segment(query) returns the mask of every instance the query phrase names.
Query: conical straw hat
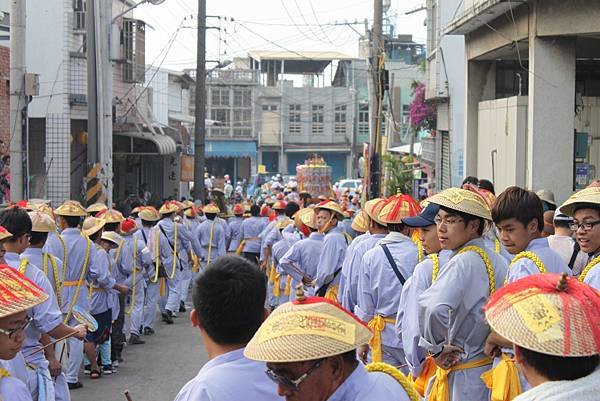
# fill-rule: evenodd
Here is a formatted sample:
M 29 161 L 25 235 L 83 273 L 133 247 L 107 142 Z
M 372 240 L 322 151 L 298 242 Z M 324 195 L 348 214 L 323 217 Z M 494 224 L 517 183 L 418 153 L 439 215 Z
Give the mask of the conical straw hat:
M 0 265 L 0 319 L 26 310 L 44 302 L 48 299 L 48 295 L 40 287 L 16 270 L 7 265 Z
M 485 200 L 480 195 L 468 190 L 457 188 L 449 188 L 427 199 L 429 202 L 460 212 L 483 218 L 483 219 L 491 221 L 491 212 Z
M 583 205 L 587 204 L 596 205 L 600 208 L 600 187 L 590 187 L 577 192 L 567 199 L 560 208 L 561 212 L 562 213 L 569 216 L 573 216 L 576 208 Z

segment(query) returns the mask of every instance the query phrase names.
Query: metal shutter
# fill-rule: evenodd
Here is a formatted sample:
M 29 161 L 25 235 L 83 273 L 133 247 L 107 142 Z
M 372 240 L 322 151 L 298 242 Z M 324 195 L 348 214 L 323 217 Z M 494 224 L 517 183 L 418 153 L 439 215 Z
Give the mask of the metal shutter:
M 451 187 L 450 150 L 450 142 L 449 133 L 446 131 L 441 131 L 441 161 L 439 170 L 441 179 L 441 190 L 446 189 Z

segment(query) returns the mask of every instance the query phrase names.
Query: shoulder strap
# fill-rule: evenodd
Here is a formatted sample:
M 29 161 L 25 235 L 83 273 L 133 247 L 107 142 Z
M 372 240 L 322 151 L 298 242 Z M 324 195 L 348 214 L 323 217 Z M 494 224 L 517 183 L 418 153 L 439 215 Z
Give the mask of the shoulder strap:
M 147 237 L 143 228 L 142 226 L 141 232 L 144 240 L 145 245 L 146 244 L 147 246 Z
M 380 244 L 388 261 L 401 284 L 403 286 L 406 281 L 406 280 L 399 270 L 395 261 L 392 256 L 387 244 Z
M 577 257 L 580 251 L 580 247 L 578 242 L 576 240 L 574 243 L 573 252 L 569 261 L 568 266 L 571 270 L 572 270 Z

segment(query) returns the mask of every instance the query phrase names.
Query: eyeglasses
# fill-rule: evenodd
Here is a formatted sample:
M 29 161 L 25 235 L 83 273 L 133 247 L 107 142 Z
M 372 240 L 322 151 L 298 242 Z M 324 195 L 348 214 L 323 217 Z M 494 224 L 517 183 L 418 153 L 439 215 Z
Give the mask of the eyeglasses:
M 443 224 L 447 226 L 450 226 L 464 221 L 464 219 L 460 218 L 442 218 L 438 216 L 437 215 L 434 219 L 435 224 L 439 227 Z
M 265 373 L 272 381 L 283 386 L 297 391 L 302 382 L 312 373 L 321 366 L 324 360 L 319 360 L 310 368 L 304 373 L 294 380 L 282 375 L 279 375 L 270 369 L 266 369 Z
M 569 228 L 573 231 L 577 231 L 581 227 L 584 231 L 588 231 L 592 230 L 595 225 L 600 224 L 600 219 L 595 221 L 579 223 L 574 222 L 569 224 Z
M 31 323 L 32 319 L 30 316 L 26 316 L 25 320 L 23 322 L 19 327 L 9 330 L 0 329 L 0 334 L 3 334 L 7 336 L 10 340 L 20 332 L 24 331 L 29 325 Z

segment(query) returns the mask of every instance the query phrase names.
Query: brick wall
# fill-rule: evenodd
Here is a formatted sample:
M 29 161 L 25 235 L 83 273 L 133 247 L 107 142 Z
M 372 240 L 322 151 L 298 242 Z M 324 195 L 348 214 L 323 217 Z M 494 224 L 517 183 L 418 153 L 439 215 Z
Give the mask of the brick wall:
M 10 51 L 8 47 L 0 46 L 0 142 L 0 155 L 8 152 L 8 148 L 10 133 L 10 111 L 9 88 L 8 89 L 9 81 L 9 65 L 10 67 L 9 58 Z

